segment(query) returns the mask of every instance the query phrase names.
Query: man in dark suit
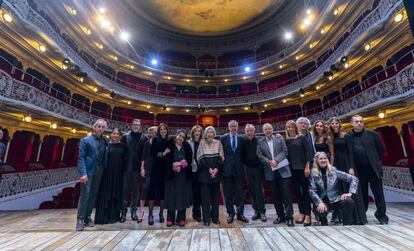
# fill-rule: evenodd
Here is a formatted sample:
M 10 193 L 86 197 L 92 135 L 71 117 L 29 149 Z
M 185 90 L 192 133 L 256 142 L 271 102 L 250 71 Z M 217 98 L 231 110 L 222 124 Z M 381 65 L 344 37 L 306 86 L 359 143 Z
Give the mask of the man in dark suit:
M 257 145 L 258 139 L 255 135 L 255 129 L 254 125 L 250 124 L 246 124 L 245 129 L 245 137 L 243 141 L 242 150 L 241 154 L 243 163 L 245 167 L 246 176 L 248 183 L 249 192 L 250 192 L 251 203 L 254 210 L 254 214 L 252 217 L 253 221 L 259 219 L 264 222 L 268 220 L 267 219 L 265 213 L 265 203 L 263 187 L 264 175 L 264 168 L 257 155 Z
M 248 220 L 244 215 L 244 192 L 243 187 L 244 171 L 243 164 L 241 160 L 241 142 L 243 139 L 237 134 L 238 128 L 238 122 L 232 119 L 228 124 L 229 129 L 229 133 L 221 138 L 224 153 L 223 174 L 223 188 L 225 199 L 226 209 L 228 214 L 227 221 L 229 224 L 233 223 L 235 214 L 234 205 L 236 206 L 237 214 L 237 219 L 247 224 Z M 234 188 L 235 200 L 233 200 L 233 190 Z
M 78 161 L 77 167 L 80 174 L 80 194 L 77 213 L 76 231 L 82 231 L 86 225 L 86 227 L 93 227 L 94 224 L 91 218 L 91 214 L 94 207 L 102 176 L 104 170 L 105 154 L 105 150 L 108 143 L 106 137 L 102 136 L 108 123 L 102 119 L 98 119 L 93 126 L 94 131 L 93 134 L 84 138 L 80 141 Z
M 349 133 L 352 143 L 349 150 L 351 154 L 351 160 L 356 169 L 360 182 L 363 197 L 366 211 L 368 208 L 368 183 L 374 196 L 377 209 L 375 213 L 375 216 L 381 224 L 388 224 L 388 218 L 386 214 L 386 205 L 383 190 L 383 185 L 382 181 L 383 175 L 383 168 L 381 162 L 381 158 L 384 153 L 384 147 L 379 136 L 376 132 L 366 129 L 364 125 L 363 117 L 359 115 L 354 115 L 351 120 L 353 130 Z
M 122 137 L 122 142 L 126 149 L 127 155 L 127 162 L 125 168 L 123 172 L 123 185 L 122 192 L 123 196 L 122 213 L 120 221 L 125 222 L 126 220 L 128 197 L 130 194 L 130 203 L 131 219 L 135 221 L 138 219 L 136 214 L 137 210 L 138 196 L 140 187 L 138 183 L 139 181 L 139 177 L 141 162 L 142 153 L 144 145 L 148 138 L 141 131 L 141 123 L 139 119 L 133 119 L 131 126 L 131 130 Z
M 289 189 L 289 185 L 291 174 L 288 162 L 287 161 L 288 150 L 283 137 L 275 137 L 273 134 L 273 128 L 271 124 L 267 123 L 263 125 L 263 132 L 265 136 L 258 141 L 257 148 L 257 155 L 264 166 L 265 178 L 271 184 L 272 199 L 278 216 L 279 217 L 272 222 L 277 225 L 286 221 L 288 226 L 294 226 L 293 217 L 293 207 L 291 199 L 291 195 Z

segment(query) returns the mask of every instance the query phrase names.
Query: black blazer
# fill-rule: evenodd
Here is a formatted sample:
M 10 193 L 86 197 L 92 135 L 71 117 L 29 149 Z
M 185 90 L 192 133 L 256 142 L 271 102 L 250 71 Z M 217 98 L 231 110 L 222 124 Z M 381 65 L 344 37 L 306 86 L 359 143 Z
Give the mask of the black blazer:
M 383 177 L 383 167 L 381 162 L 381 158 L 383 155 L 385 150 L 383 145 L 378 134 L 374 131 L 366 129 L 362 132 L 361 139 L 363 144 L 370 164 L 379 179 Z M 352 167 L 355 167 L 355 163 L 353 153 L 353 141 L 355 137 L 355 134 L 352 130 L 349 134 L 351 143 L 347 145 L 349 145 L 349 150 Z
M 241 158 L 241 153 L 243 142 L 244 139 L 238 135 L 237 136 L 237 147 L 235 152 L 234 153 L 231 146 L 230 135 L 231 134 L 228 134 L 222 137 L 221 136 L 221 141 L 223 148 L 224 155 L 223 170 L 223 176 L 226 177 L 234 176 L 237 177 L 243 177 L 244 175 L 244 167 Z
M 130 131 L 123 136 L 121 141 L 124 146 L 124 150 L 126 153 L 127 162 L 124 168 L 124 171 L 128 171 L 128 172 L 132 171 L 139 172 L 141 166 L 142 154 L 144 146 L 145 143 L 148 139 L 142 131 L 141 133 L 141 137 L 140 137 L 137 149 L 133 149 L 131 142 L 132 137 L 131 136 L 131 131 Z

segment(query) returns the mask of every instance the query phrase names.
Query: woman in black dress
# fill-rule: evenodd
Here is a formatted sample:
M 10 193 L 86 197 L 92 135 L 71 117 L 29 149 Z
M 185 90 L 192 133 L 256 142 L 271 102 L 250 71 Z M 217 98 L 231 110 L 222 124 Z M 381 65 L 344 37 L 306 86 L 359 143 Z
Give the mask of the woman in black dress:
M 142 151 L 140 175 L 141 182 L 139 182 L 141 185 L 139 197 L 140 199 L 140 204 L 139 211 L 137 219 L 137 223 L 142 222 L 144 214 L 144 210 L 143 210 L 147 197 L 150 181 L 151 171 L 153 162 L 153 158 L 151 154 L 151 148 L 153 140 L 156 136 L 157 128 L 156 126 L 151 126 L 153 127 L 148 128 L 148 140 L 144 144 L 143 151 Z
M 200 183 L 203 220 L 204 226 L 209 226 L 211 221 L 215 224 L 220 224 L 219 218 L 218 197 L 220 189 L 220 181 L 222 170 L 222 166 L 224 158 L 224 153 L 221 141 L 215 139 L 216 133 L 214 127 L 210 126 L 205 129 L 204 138 L 200 143 L 197 153 L 198 167 L 198 179 Z
M 200 125 L 196 125 L 191 128 L 190 134 L 190 139 L 188 142 L 192 149 L 193 153 L 193 157 L 191 165 L 192 171 L 192 216 L 195 221 L 201 222 L 201 197 L 200 184 L 198 180 L 198 168 L 197 153 L 200 142 L 202 138 L 203 130 Z
M 167 210 L 167 221 L 166 226 L 170 227 L 177 223 L 182 228 L 185 224 L 185 220 L 186 208 L 190 207 L 191 203 L 191 180 L 192 170 L 191 166 L 192 158 L 192 151 L 190 145 L 186 142 L 187 134 L 184 130 L 178 130 L 175 139 L 171 141 L 168 147 L 170 152 L 167 156 L 167 168 L 166 172 L 165 195 L 164 203 Z
M 147 198 L 149 201 L 149 216 L 148 221 L 149 225 L 154 225 L 153 214 L 153 210 L 154 204 L 156 200 L 160 201 L 159 223 L 164 223 L 164 218 L 163 214 L 164 208 L 164 201 L 165 175 L 167 167 L 167 162 L 166 155 L 170 152 L 167 148 L 169 143 L 168 128 L 166 124 L 162 123 L 158 126 L 157 137 L 153 141 L 151 148 L 151 155 L 153 158 L 153 163 L 150 178 L 150 182 L 148 190 Z
M 333 163 L 334 159 L 334 150 L 333 141 L 332 137 L 328 134 L 328 128 L 325 122 L 321 120 L 316 120 L 312 128 L 312 131 L 314 140 L 314 144 L 316 152 L 325 152 L 327 155 L 331 164 Z
M 309 186 L 310 164 L 311 156 L 308 142 L 304 136 L 299 134 L 299 131 L 295 121 L 291 120 L 286 123 L 286 143 L 288 150 L 288 158 L 290 166 L 292 173 L 292 179 L 295 190 L 298 205 L 300 214 L 298 219 L 295 223 L 302 224 L 302 222 L 304 226 L 311 226 L 311 200 L 309 194 Z
M 333 139 L 335 156 L 334 162 L 334 166 L 339 170 L 350 174 L 358 177 L 355 168 L 353 168 L 352 159 L 352 155 L 350 151 L 351 147 L 351 142 L 349 136 L 342 129 L 341 121 L 338 118 L 334 117 L 329 119 L 329 128 L 330 134 Z M 355 209 L 353 215 L 354 224 L 362 225 L 367 223 L 367 219 L 362 196 L 360 185 L 358 185 L 357 193 L 353 197 L 355 204 Z M 342 192 L 346 192 L 349 188 L 349 184 L 346 182 L 342 182 Z
M 121 212 L 122 202 L 122 181 L 123 169 L 125 162 L 125 156 L 126 158 L 124 147 L 120 142 L 121 138 L 121 133 L 118 128 L 114 128 L 110 136 L 110 144 L 108 144 L 105 155 L 105 168 L 98 195 L 96 205 L 96 209 L 95 224 L 104 224 L 119 222 Z

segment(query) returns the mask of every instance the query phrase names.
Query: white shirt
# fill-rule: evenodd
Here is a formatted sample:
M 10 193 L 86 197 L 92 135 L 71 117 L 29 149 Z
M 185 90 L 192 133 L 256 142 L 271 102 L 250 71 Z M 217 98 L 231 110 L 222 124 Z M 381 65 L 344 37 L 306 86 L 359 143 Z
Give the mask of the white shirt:
M 273 142 L 273 138 L 270 138 L 266 137 L 266 141 L 269 147 L 269 148 L 271 155 L 273 161 L 274 159 L 274 153 Z

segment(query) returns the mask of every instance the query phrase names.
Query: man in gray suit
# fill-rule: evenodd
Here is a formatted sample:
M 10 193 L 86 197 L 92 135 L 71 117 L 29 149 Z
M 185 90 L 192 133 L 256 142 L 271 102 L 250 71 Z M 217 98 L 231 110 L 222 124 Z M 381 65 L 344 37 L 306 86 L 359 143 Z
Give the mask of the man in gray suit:
M 272 198 L 278 217 L 278 218 L 272 222 L 277 225 L 286 221 L 288 226 L 292 227 L 294 226 L 293 217 L 293 206 L 289 189 L 289 185 L 291 174 L 287 160 L 288 151 L 284 139 L 281 137 L 275 137 L 273 134 L 273 128 L 271 124 L 267 123 L 263 125 L 263 132 L 265 136 L 258 141 L 257 152 L 258 157 L 264 166 L 265 178 L 271 185 Z

